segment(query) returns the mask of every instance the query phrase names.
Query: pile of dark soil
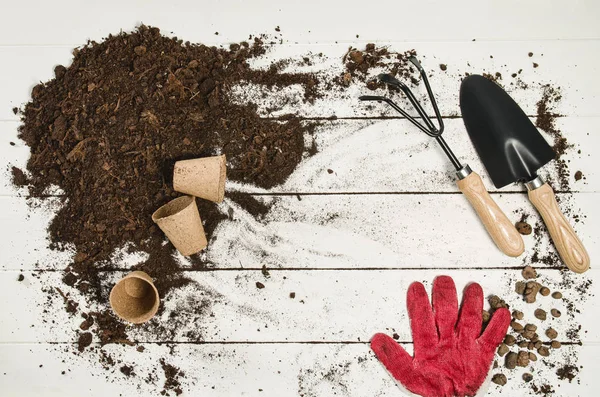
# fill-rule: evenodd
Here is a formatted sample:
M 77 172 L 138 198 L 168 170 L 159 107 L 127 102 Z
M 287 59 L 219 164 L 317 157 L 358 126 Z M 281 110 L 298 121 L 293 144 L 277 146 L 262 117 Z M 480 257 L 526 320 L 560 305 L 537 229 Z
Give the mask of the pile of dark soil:
M 89 302 L 97 301 L 106 307 L 107 295 L 106 271 L 120 270 L 111 259 L 118 249 L 148 252 L 149 258 L 136 267 L 152 275 L 161 296 L 190 283 L 175 256 L 175 250 L 151 220 L 152 211 L 180 195 L 171 188 L 172 167 L 176 160 L 223 154 L 227 156 L 228 179 L 267 188 L 283 183 L 294 170 L 304 154 L 316 152 L 316 148 L 307 148 L 303 138 L 314 129 L 316 123 L 304 121 L 293 115 L 286 115 L 277 120 L 261 119 L 254 103 L 236 104 L 228 97 L 229 89 L 235 84 L 252 83 L 268 89 L 300 84 L 304 89 L 304 100 L 311 103 L 317 96 L 318 77 L 310 73 L 281 73 L 282 67 L 276 63 L 266 70 L 251 70 L 248 61 L 268 50 L 261 37 L 224 48 L 209 47 L 163 36 L 157 28 L 142 26 L 133 32 L 110 36 L 100 43 L 92 42 L 74 51 L 71 66 L 56 66 L 54 79 L 33 87 L 31 102 L 16 110 L 22 120 L 18 135 L 32 150 L 26 173 L 15 167 L 11 169 L 14 185 L 28 187 L 30 196 L 44 198 L 55 184 L 62 190 L 63 205 L 49 227 L 51 247 L 58 250 L 76 248 L 76 254 L 64 272 L 63 283 L 78 289 Z M 108 310 L 89 312 L 59 288 L 44 288 L 50 299 L 62 299 L 68 313 L 82 317 L 75 347 L 80 352 L 97 349 L 92 345 L 95 339 L 102 345 L 113 343 L 135 345 L 128 337 L 127 327 Z M 144 330 L 160 340 L 170 340 L 179 328 L 210 314 L 210 302 L 218 298 L 199 286 L 198 298 L 185 310 L 174 310 L 167 324 L 149 323 Z M 213 203 L 197 200 L 209 241 L 219 222 L 231 215 Z M 186 375 L 178 369 L 161 359 L 166 380 L 162 394 L 181 394 L 180 379 Z M 232 193 L 230 198 L 258 218 L 269 210 L 249 194 Z M 117 365 L 126 377 L 136 376 L 133 367 L 119 363 L 100 349 L 101 363 L 107 370 Z M 206 266 L 199 254 L 190 258 L 193 270 Z M 202 339 L 201 331 L 191 332 L 186 336 L 194 340 Z M 151 375 L 147 382 L 156 382 Z
M 228 49 L 193 44 L 162 36 L 159 29 L 142 26 L 135 32 L 110 36 L 101 43 L 92 42 L 75 51 L 70 67 L 56 66 L 54 79 L 33 88 L 32 99 L 21 111 L 20 137 L 31 147 L 31 157 L 27 165 L 30 176 L 28 181 L 20 170 L 13 168 L 14 182 L 19 185 L 29 184 L 31 196 L 42 196 L 50 185 L 58 185 L 64 193 L 65 204 L 50 225 L 50 240 L 57 250 L 73 244 L 78 251 L 64 278 L 66 283 L 97 299 L 100 295 L 98 272 L 115 269 L 108 257 L 127 242 L 133 243 L 133 248 L 150 252 L 150 259 L 139 266 L 158 279 L 157 287 L 162 296 L 186 282 L 178 272 L 180 266 L 172 259 L 172 246 L 162 247 L 164 237 L 149 217 L 153 211 L 179 194 L 172 190 L 170 181 L 173 164 L 177 160 L 225 153 L 228 160 L 228 178 L 268 188 L 284 182 L 300 161 L 305 150 L 304 135 L 312 126 L 291 115 L 283 122 L 260 119 L 254 105 L 233 105 L 226 96 L 228 87 L 241 81 L 249 81 L 269 87 L 299 84 L 305 86 L 306 100 L 313 100 L 316 77 L 310 74 L 282 74 L 273 69 L 262 71 L 250 70 L 247 60 L 265 52 L 262 41 L 256 37 L 253 43 L 232 44 Z M 216 205 L 198 200 L 208 238 L 224 215 L 219 212 Z
M 280 60 L 264 70 L 251 69 L 248 61 L 268 51 L 265 35 L 221 49 L 162 36 L 158 28 L 140 26 L 135 32 L 110 36 L 101 42 L 93 42 L 74 50 L 71 66 L 56 66 L 54 79 L 33 87 L 30 103 L 12 110 L 22 118 L 18 136 L 32 149 L 26 173 L 16 167 L 10 168 L 15 186 L 28 187 L 30 197 L 56 196 L 53 186 L 60 187 L 63 204 L 49 226 L 50 247 L 57 250 L 75 249 L 76 253 L 64 271 L 63 284 L 78 289 L 86 301 L 79 301 L 56 286 L 43 287 L 49 301 L 62 300 L 68 313 L 79 317 L 81 322 L 76 334 L 75 350 L 96 352 L 102 367 L 108 371 L 116 370 L 128 378 L 139 376 L 133 366 L 112 357 L 93 343 L 135 345 L 128 335 L 128 327 L 109 310 L 89 311 L 87 303 L 98 302 L 105 308 L 110 287 L 106 276 L 116 269 L 114 253 L 143 251 L 149 254 L 148 259 L 135 267 L 150 273 L 161 296 L 190 283 L 175 255 L 175 250 L 150 218 L 157 208 L 180 195 L 171 188 L 172 167 L 177 160 L 222 154 L 227 155 L 227 179 L 254 184 L 267 189 L 284 182 L 304 156 L 316 153 L 317 147 L 305 143 L 304 138 L 319 122 L 303 120 L 295 115 L 284 115 L 276 120 L 260 118 L 256 103 L 249 101 L 241 105 L 228 96 L 232 87 L 253 84 L 268 90 L 300 85 L 304 90 L 303 100 L 310 103 L 320 96 L 318 76 L 312 73 L 283 73 L 286 65 L 312 63 L 310 58 Z M 193 299 L 180 304 L 170 313 L 168 323 L 152 321 L 139 329 L 159 340 L 172 340 L 181 328 L 211 315 L 210 304 L 221 297 L 199 285 Z M 399 54 L 368 44 L 360 61 L 355 51 L 344 66 L 363 83 L 370 67 L 391 65 L 393 74 L 407 74 L 406 58 L 415 51 Z M 232 211 L 203 200 L 197 201 L 209 242 L 218 222 L 233 216 Z M 259 219 L 267 213 L 269 208 L 246 193 L 228 193 L 227 197 Z M 160 363 L 166 378 L 162 394 L 181 393 L 182 371 L 162 359 Z M 190 258 L 193 270 L 207 267 L 199 254 Z M 203 340 L 200 327 L 184 334 L 191 340 Z M 348 85 L 341 81 L 326 81 L 324 90 Z M 152 372 L 145 381 L 156 385 L 157 374 Z

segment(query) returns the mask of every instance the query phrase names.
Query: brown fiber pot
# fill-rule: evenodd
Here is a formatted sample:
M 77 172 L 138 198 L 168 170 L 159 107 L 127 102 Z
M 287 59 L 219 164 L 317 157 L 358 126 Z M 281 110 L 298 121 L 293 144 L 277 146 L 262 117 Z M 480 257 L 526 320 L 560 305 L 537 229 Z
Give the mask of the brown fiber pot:
M 135 324 L 141 324 L 151 319 L 156 313 L 158 309 L 160 301 L 159 295 L 151 277 L 143 271 L 135 271 L 130 273 L 123 278 L 112 288 L 109 299 L 111 307 L 118 317 Z
M 218 156 L 178 161 L 175 163 L 173 177 L 173 187 L 176 191 L 198 197 L 215 202 L 222 202 L 224 198 L 226 175 L 226 159 L 225 155 Z
M 158 209 L 152 216 L 153 221 L 157 224 L 166 235 L 170 241 L 182 255 L 187 256 L 197 253 L 207 247 L 207 240 L 194 196 L 183 196 L 173 200 Z

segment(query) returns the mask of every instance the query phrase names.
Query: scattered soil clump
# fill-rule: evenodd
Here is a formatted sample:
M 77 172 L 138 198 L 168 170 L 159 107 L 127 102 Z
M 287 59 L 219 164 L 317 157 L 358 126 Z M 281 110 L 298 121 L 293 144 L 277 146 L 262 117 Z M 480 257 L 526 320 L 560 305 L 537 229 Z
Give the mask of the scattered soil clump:
M 533 267 L 529 266 L 525 266 L 525 267 L 522 272 L 522 275 L 524 279 L 532 279 L 537 277 L 537 273 L 535 269 Z
M 185 377 L 185 373 L 179 369 L 179 368 L 167 363 L 164 359 L 161 359 L 160 362 L 162 368 L 166 379 L 164 384 L 163 389 L 160 393 L 162 395 L 169 395 L 169 392 L 174 392 L 178 396 L 183 393 L 181 386 L 180 378 Z
M 543 88 L 542 98 L 537 102 L 537 113 L 535 125 L 551 135 L 554 141 L 553 148 L 556 154 L 555 160 L 558 177 L 557 183 L 562 191 L 570 191 L 568 166 L 565 160 L 561 158 L 572 145 L 568 143 L 566 139 L 556 125 L 556 119 L 561 116 L 552 110 L 553 106 L 562 99 L 562 95 L 559 89 L 546 84 Z
M 12 177 L 12 181 L 14 185 L 18 187 L 22 187 L 28 185 L 29 182 L 27 177 L 23 171 L 19 168 L 13 166 L 11 169 Z
M 92 334 L 88 332 L 85 332 L 80 334 L 78 342 L 78 348 L 79 352 L 84 352 L 85 348 L 91 345 L 93 338 Z
M 506 356 L 505 363 L 505 367 L 508 369 L 515 369 L 517 365 L 518 355 L 517 353 L 513 352 L 509 352 Z
M 575 378 L 579 371 L 579 369 L 575 366 L 568 364 L 567 364 L 562 367 L 558 369 L 557 369 L 556 373 L 558 377 L 562 380 L 566 379 L 570 382 Z
M 547 316 L 547 314 L 545 310 L 539 308 L 534 311 L 534 316 L 538 319 L 542 321 L 546 320 Z
M 526 222 L 522 221 L 520 221 L 516 223 L 515 226 L 518 232 L 523 235 L 530 235 L 532 232 L 532 228 L 530 224 Z
M 336 84 L 343 87 L 350 85 L 352 81 L 366 82 L 369 89 L 374 90 L 378 88 L 385 88 L 385 84 L 372 80 L 367 82 L 369 78 L 369 70 L 376 68 L 385 68 L 385 72 L 404 80 L 409 81 L 414 85 L 418 84 L 419 80 L 414 77 L 415 67 L 407 60 L 412 56 L 416 56 L 416 51 L 410 50 L 403 52 L 397 52 L 391 51 L 386 47 L 379 47 L 372 43 L 366 45 L 364 50 L 360 50 L 351 46 L 342 58 L 347 70 L 335 79 Z
M 506 385 L 507 381 L 507 377 L 503 374 L 499 373 L 500 374 L 495 374 L 492 378 L 492 382 L 501 386 L 502 386 Z
M 526 283 L 526 287 L 524 292 L 525 296 L 525 301 L 528 303 L 532 303 L 536 302 L 537 295 L 541 288 L 542 288 L 541 284 L 538 283 L 534 281 L 530 281 Z
M 124 374 L 124 375 L 128 377 L 135 376 L 133 366 L 124 365 L 120 368 L 120 372 Z

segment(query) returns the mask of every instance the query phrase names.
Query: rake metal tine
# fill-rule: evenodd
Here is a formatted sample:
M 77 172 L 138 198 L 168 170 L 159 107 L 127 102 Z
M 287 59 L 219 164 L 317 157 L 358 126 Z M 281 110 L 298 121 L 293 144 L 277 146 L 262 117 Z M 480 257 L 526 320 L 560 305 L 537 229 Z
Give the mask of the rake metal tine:
M 439 135 L 444 131 L 444 127 L 443 120 L 436 101 L 425 71 L 415 56 L 410 56 L 409 60 L 418 70 L 425 84 L 427 92 L 439 125 Z
M 398 112 L 408 119 L 411 123 L 430 136 L 434 137 L 437 135 L 432 135 L 431 131 L 426 128 L 413 117 L 410 115 L 389 98 L 382 96 L 360 96 L 358 100 L 365 101 L 378 101 L 385 102 Z

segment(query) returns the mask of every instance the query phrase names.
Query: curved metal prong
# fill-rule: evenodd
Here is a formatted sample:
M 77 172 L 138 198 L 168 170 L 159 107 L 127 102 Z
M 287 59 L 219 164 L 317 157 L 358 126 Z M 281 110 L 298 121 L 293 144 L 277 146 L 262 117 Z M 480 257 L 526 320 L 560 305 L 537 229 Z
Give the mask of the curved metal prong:
M 444 130 L 444 126 L 442 117 L 438 107 L 431 87 L 427 77 L 427 74 L 415 56 L 410 56 L 409 60 L 418 70 L 422 78 L 424 83 L 432 106 L 439 126 L 439 128 L 436 134 L 441 135 Z M 428 125 L 433 126 L 430 121 L 429 121 Z
M 395 110 L 401 114 L 407 119 L 414 125 L 429 136 L 436 137 L 436 134 L 434 134 L 424 126 L 418 122 L 415 118 L 410 115 L 389 98 L 381 96 L 373 96 L 368 95 L 364 96 L 360 96 L 358 100 L 365 101 L 377 101 L 384 102 L 391 106 Z
M 401 88 L 405 87 L 405 85 L 390 74 L 380 74 L 379 73 L 378 78 L 381 82 Z
M 440 134 L 435 127 L 431 122 L 428 117 L 428 116 L 410 89 L 403 83 L 390 74 L 379 74 L 378 79 L 383 83 L 394 86 L 398 88 L 403 91 L 406 96 L 412 104 L 415 109 L 429 130 L 428 132 L 425 128 L 421 128 L 421 130 L 426 132 L 429 135 L 434 137 Z M 418 65 L 418 61 L 414 60 Z
M 420 73 L 424 71 L 420 63 L 415 56 L 410 56 L 408 60 L 418 69 Z
M 359 98 L 358 99 L 362 101 L 382 101 L 387 102 L 388 100 L 388 98 L 381 96 L 373 96 L 367 95 L 365 96 L 359 96 Z

